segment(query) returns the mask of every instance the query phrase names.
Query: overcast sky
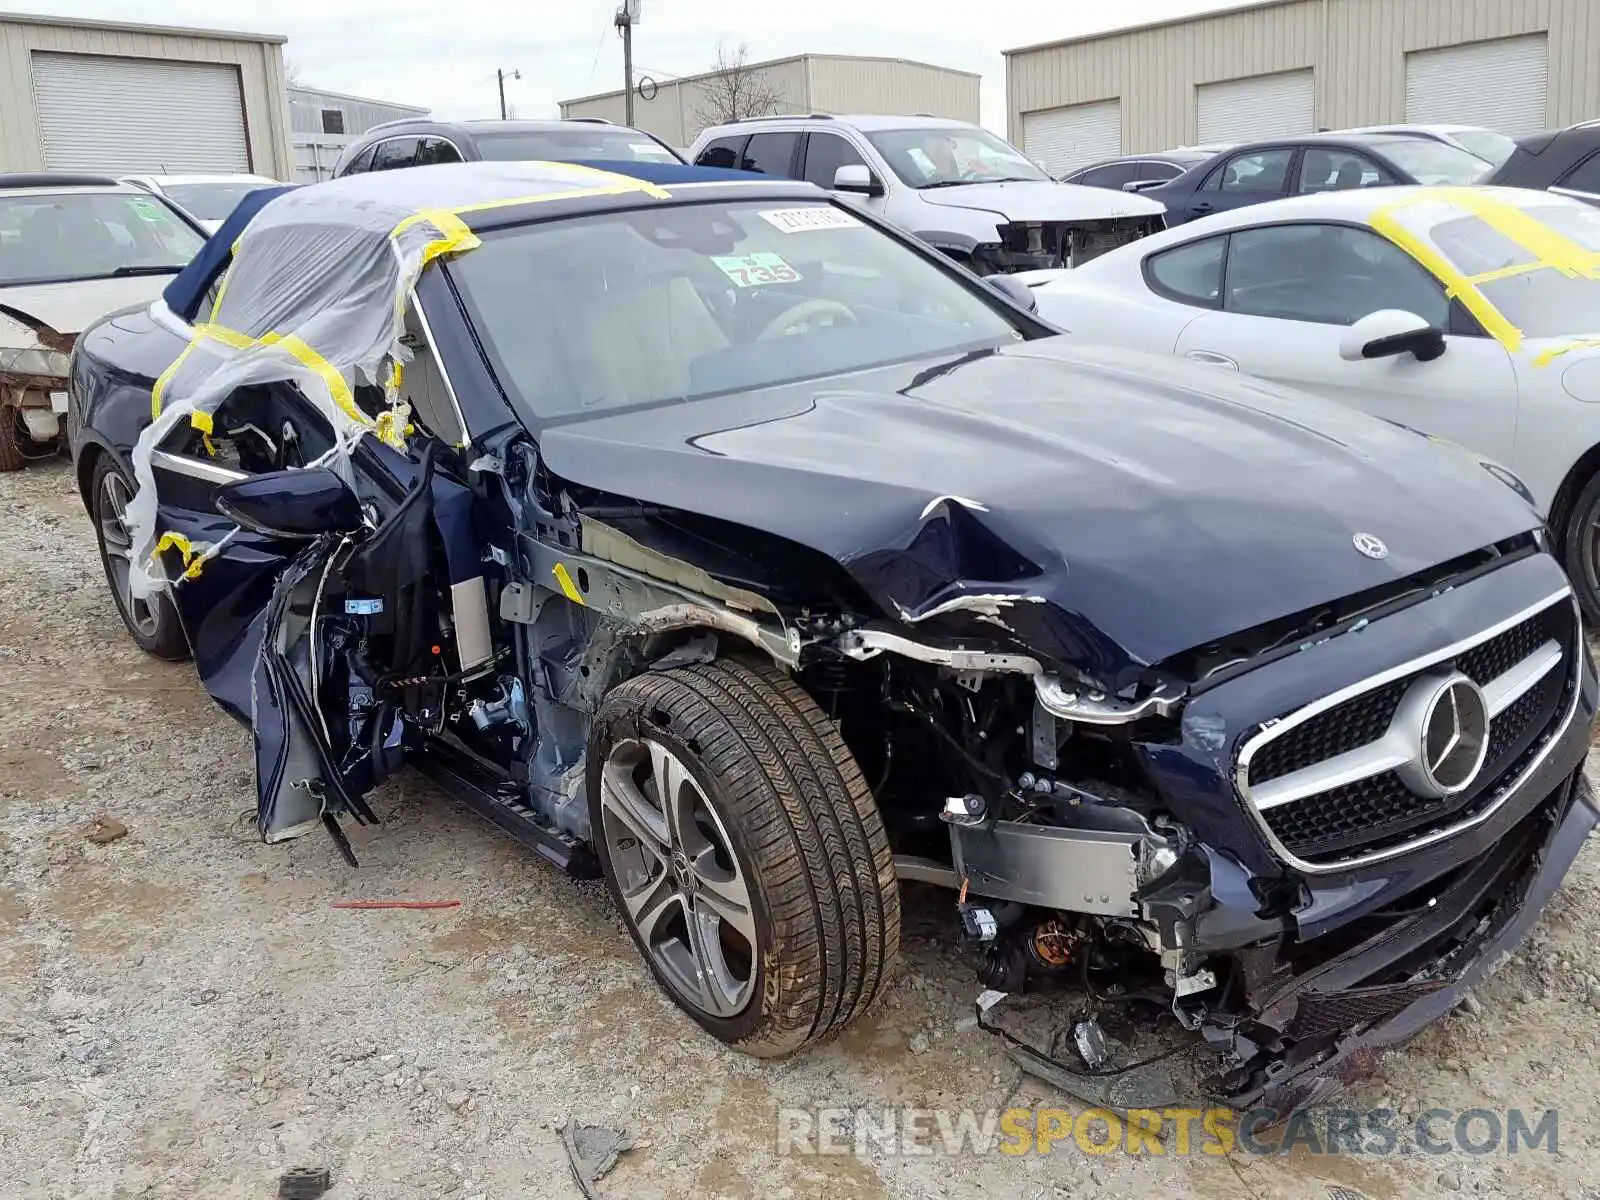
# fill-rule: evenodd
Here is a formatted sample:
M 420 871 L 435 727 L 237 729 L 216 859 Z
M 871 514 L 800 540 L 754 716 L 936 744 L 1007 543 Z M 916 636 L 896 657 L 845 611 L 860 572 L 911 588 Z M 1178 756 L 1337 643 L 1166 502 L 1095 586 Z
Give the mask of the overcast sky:
M 557 116 L 556 101 L 621 87 L 622 47 L 610 20 L 620 0 L 288 0 L 220 5 L 208 0 L 12 0 L 18 8 L 57 15 L 286 34 L 286 55 L 304 84 L 428 107 L 440 118 L 497 116 L 496 68 L 520 70 L 521 80 L 508 82 L 508 99 L 520 117 Z M 643 0 L 643 18 L 635 33 L 635 64 L 658 79 L 704 71 L 714 62 L 718 43 L 747 43 L 751 61 L 809 51 L 906 57 L 983 74 L 983 122 L 1003 133 L 1005 117 L 1002 49 L 1239 4 L 1239 0 L 1128 0 L 1093 6 L 1070 0 L 993 0 L 969 6 L 943 0 L 801 0 L 774 4 L 726 0 Z

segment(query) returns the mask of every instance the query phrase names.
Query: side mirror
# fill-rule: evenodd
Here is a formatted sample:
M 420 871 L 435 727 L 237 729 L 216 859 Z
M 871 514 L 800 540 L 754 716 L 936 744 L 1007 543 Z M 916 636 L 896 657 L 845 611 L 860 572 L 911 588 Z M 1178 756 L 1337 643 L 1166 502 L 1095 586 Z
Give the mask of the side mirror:
M 1031 287 L 1012 276 L 1003 274 L 985 276 L 985 282 L 997 292 L 1013 304 L 1031 313 L 1037 312 L 1037 299 Z
M 1140 179 L 1128 181 L 1122 185 L 1121 190 L 1131 193 L 1136 193 L 1160 186 L 1165 181 L 1158 179 Z
M 1422 362 L 1432 361 L 1444 353 L 1446 346 L 1444 333 L 1416 314 L 1404 310 L 1384 309 L 1371 313 L 1355 322 L 1342 335 L 1338 352 L 1343 360 L 1352 361 L 1389 357 L 1409 352 Z
M 837 168 L 834 179 L 834 190 L 876 196 L 884 195 L 884 188 L 865 165 L 853 164 Z
M 329 533 L 349 533 L 361 527 L 365 519 L 356 496 L 338 475 L 324 467 L 278 470 L 221 486 L 215 500 L 216 511 L 245 528 L 268 537 L 307 540 Z

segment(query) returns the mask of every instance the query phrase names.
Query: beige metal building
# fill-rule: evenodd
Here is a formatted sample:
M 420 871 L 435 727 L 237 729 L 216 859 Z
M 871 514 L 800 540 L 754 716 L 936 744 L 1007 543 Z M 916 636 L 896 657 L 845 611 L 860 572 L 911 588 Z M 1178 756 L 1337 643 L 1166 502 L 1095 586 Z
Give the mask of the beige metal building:
M 117 173 L 252 172 L 286 180 L 293 176 L 282 36 L 0 13 L 0 171 L 63 169 Z
M 753 91 L 772 95 L 776 102 L 767 113 L 739 113 L 748 116 L 802 113 L 851 113 L 922 114 L 978 122 L 980 75 L 900 58 L 808 54 L 749 64 L 742 69 L 755 77 Z M 634 125 L 678 147 L 687 147 L 703 128 L 719 120 L 716 72 L 658 81 L 643 72 L 635 98 Z M 621 90 L 560 102 L 562 117 L 599 117 L 622 124 L 625 118 L 625 93 Z
M 1453 123 L 1486 125 L 1514 135 L 1600 116 L 1600 0 L 1267 0 L 1240 8 L 1006 51 L 1008 122 L 1012 140 L 1057 170 L 1120 154 L 1380 123 Z

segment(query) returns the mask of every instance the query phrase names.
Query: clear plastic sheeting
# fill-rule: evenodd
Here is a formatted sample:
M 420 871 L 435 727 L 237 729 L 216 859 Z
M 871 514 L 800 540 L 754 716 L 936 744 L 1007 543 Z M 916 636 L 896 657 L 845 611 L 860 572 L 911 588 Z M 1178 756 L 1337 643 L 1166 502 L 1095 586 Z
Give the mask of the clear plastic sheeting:
M 151 421 L 131 453 L 138 488 L 126 511 L 134 546 L 132 578 L 134 594 L 145 596 L 179 581 L 167 578 L 157 554 L 170 546 L 181 551 L 185 576 L 193 576 L 227 541 L 197 545 L 160 530 L 151 456 L 184 423 L 210 435 L 212 415 L 238 388 L 290 382 L 326 417 L 337 435 L 333 448 L 316 462 L 349 478 L 350 452 L 361 437 L 371 435 L 403 449 L 410 417 L 398 394 L 399 374 L 410 353 L 400 344 L 408 295 L 427 264 L 436 257 L 470 251 L 480 243 L 461 218 L 467 212 L 583 196 L 641 192 L 665 198 L 665 190 L 637 179 L 576 164 L 532 162 L 413 168 L 402 173 L 361 174 L 287 192 L 262 209 L 241 234 L 208 319 L 194 327 L 189 344 L 154 385 Z M 382 405 L 357 405 L 355 388 L 382 388 Z

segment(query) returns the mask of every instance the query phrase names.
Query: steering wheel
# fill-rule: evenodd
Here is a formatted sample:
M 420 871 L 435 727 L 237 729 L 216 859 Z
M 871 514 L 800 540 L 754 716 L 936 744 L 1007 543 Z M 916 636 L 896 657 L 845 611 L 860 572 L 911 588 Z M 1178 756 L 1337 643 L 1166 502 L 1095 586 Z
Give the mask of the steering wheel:
M 851 309 L 839 302 L 825 299 L 810 299 L 799 302 L 787 309 L 767 324 L 757 336 L 757 341 L 801 333 L 810 327 L 817 324 L 828 326 L 844 323 L 859 325 L 859 319 Z M 815 319 L 826 316 L 833 319 L 820 323 Z

